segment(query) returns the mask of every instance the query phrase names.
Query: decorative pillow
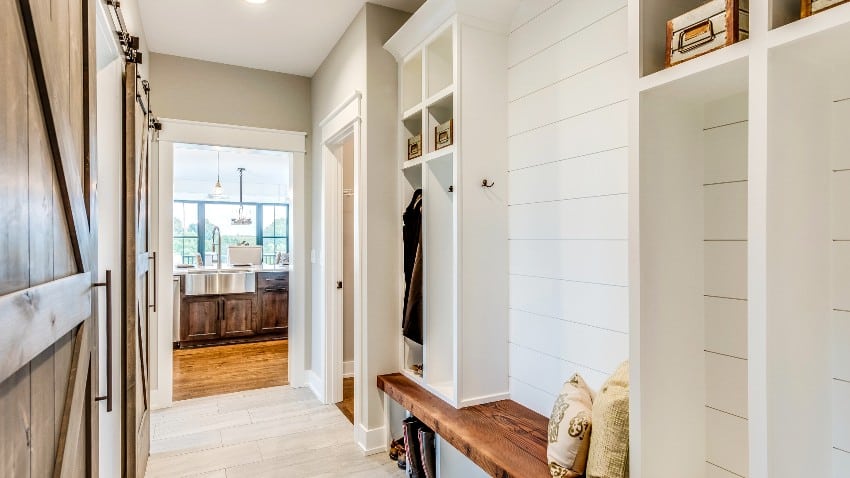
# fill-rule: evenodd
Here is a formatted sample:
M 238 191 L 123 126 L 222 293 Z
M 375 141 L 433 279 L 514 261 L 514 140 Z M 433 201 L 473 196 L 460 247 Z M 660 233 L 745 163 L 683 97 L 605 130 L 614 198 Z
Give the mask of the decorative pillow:
M 628 478 L 629 426 L 629 364 L 627 360 L 619 367 L 603 386 L 593 405 L 592 416 L 594 431 L 591 442 L 587 467 L 587 478 Z
M 565 383 L 554 405 L 548 428 L 548 438 L 547 457 L 551 474 L 555 478 L 577 478 L 583 476 L 587 461 L 590 444 L 592 400 L 592 392 L 580 375 L 574 374 L 570 380 Z

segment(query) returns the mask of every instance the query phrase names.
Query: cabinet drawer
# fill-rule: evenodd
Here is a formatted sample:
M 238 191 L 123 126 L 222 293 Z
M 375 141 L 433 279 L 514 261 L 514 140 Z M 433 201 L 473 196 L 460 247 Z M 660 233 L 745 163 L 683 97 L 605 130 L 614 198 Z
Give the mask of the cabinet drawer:
M 264 272 L 259 274 L 259 280 L 258 289 L 275 288 L 287 286 L 289 281 L 289 276 L 288 272 Z

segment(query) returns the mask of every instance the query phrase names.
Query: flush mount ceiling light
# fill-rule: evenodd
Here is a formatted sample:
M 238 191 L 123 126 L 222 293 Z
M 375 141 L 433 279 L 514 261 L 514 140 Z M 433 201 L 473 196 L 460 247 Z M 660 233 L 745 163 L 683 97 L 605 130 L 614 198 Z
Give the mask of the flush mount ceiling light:
M 267 2 L 267 0 L 244 0 L 248 3 L 253 4 L 263 4 Z

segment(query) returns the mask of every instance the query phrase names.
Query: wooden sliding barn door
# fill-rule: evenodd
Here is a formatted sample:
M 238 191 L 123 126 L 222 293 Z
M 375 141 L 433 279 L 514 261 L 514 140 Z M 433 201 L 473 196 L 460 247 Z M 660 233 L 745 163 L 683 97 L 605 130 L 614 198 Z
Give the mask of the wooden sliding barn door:
M 95 0 L 0 0 L 0 211 L 0 476 L 22 478 L 97 476 L 97 411 L 95 397 L 101 386 L 97 383 L 97 325 L 94 284 L 103 276 L 96 264 L 96 200 L 91 186 L 96 185 L 94 148 L 95 120 L 94 14 Z
M 137 64 L 128 62 L 125 67 L 124 124 L 124 179 L 122 188 L 123 198 L 123 254 L 125 261 L 123 286 L 124 320 L 123 334 L 124 380 L 124 472 L 126 478 L 140 478 L 144 477 L 150 446 L 150 408 L 148 319 L 150 307 L 149 262 L 149 208 L 148 165 L 150 142 L 148 123 L 149 117 L 143 106 L 147 100 L 137 73 Z

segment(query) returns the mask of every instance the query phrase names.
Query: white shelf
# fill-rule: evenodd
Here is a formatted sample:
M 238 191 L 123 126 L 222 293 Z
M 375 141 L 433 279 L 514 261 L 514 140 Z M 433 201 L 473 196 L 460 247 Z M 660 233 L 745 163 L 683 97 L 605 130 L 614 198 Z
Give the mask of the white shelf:
M 450 156 L 454 156 L 456 149 L 456 145 L 455 144 L 429 153 L 424 156 L 424 162 L 426 163 L 443 158 Z
M 423 108 L 423 103 L 420 103 L 402 113 L 402 120 L 406 121 L 414 118 L 417 114 L 421 115 Z
M 717 99 L 747 90 L 748 62 L 751 42 L 746 40 L 638 79 L 638 88 L 639 92 L 658 92 L 671 96 L 683 98 L 695 97 L 702 101 L 709 99 Z
M 421 167 L 424 161 L 424 156 L 419 157 L 411 160 L 406 160 L 403 164 L 401 169 L 406 170 L 414 168 Z
M 402 368 L 400 372 L 406 377 L 413 381 L 419 385 L 424 387 L 424 382 L 423 377 L 416 374 L 411 370 Z
M 454 386 L 452 382 L 443 382 L 439 383 L 431 384 L 426 384 L 426 389 L 427 389 L 444 400 L 448 402 L 453 404 L 455 403 L 454 392 Z
M 453 84 L 444 88 L 433 95 L 426 100 L 425 104 L 430 107 L 444 103 L 447 98 L 451 97 L 454 93 L 455 89 Z

